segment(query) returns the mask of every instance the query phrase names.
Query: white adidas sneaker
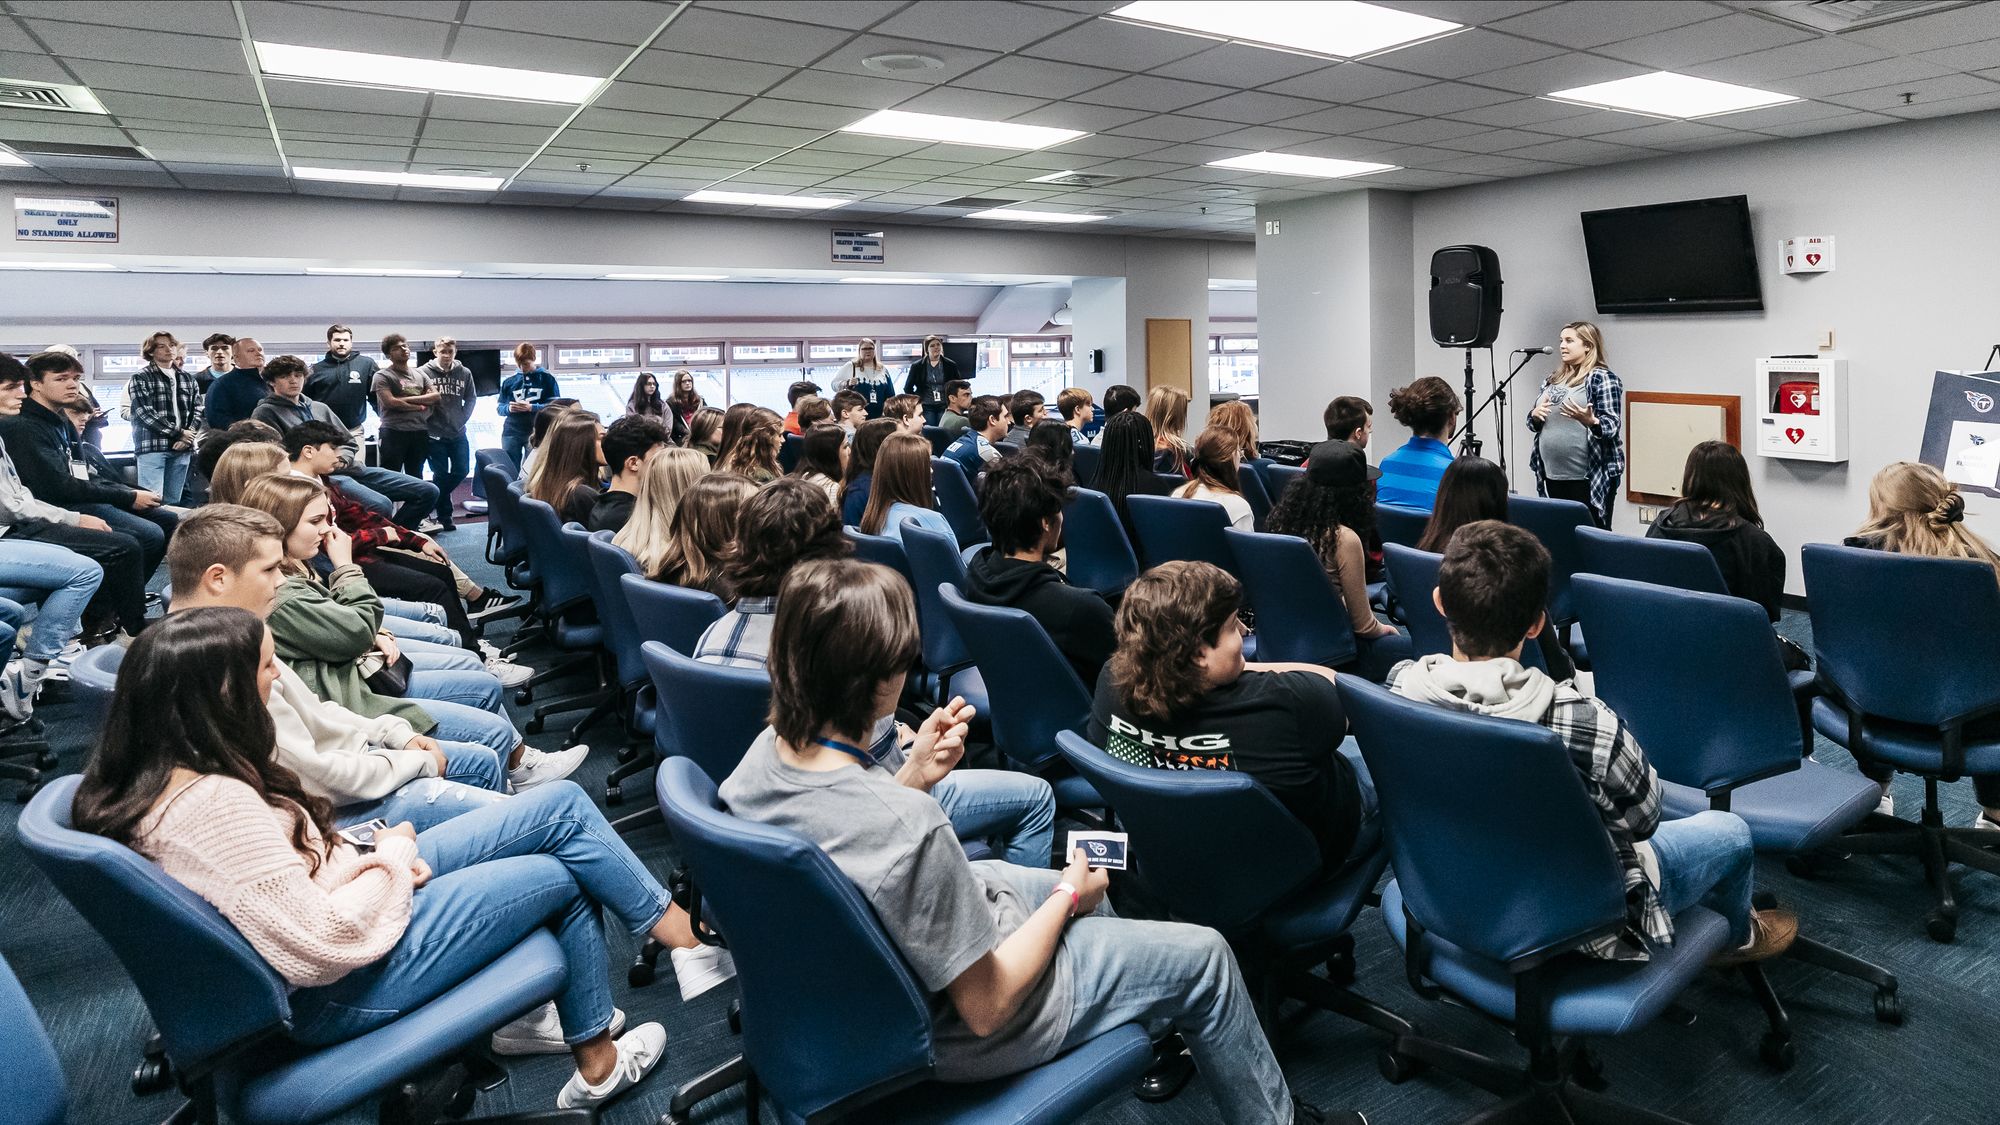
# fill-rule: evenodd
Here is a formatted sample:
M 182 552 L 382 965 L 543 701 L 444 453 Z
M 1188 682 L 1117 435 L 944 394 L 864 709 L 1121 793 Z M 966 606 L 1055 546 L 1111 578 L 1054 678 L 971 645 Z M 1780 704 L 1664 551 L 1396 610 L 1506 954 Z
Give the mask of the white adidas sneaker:
M 664 1058 L 667 1034 L 659 1023 L 646 1023 L 634 1028 L 616 1041 L 617 1059 L 611 1074 L 600 1084 L 587 1083 L 580 1072 L 573 1073 L 558 1095 L 556 1104 L 558 1109 L 574 1109 L 602 1105 L 631 1090 Z
M 554 1002 L 548 1002 L 498 1030 L 492 1035 L 491 1048 L 494 1054 L 505 1056 L 519 1056 L 543 1054 L 560 1054 L 569 1052 Z M 626 1014 L 622 1009 L 615 1009 L 608 1030 L 614 1039 L 623 1033 L 626 1023 Z

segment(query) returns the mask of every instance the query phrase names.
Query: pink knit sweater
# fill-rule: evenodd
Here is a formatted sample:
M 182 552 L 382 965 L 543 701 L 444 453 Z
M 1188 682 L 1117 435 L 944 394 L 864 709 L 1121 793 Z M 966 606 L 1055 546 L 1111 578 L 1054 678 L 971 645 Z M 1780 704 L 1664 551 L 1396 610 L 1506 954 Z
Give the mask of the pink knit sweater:
M 294 987 L 324 986 L 386 955 L 402 938 L 410 918 L 416 848 L 406 837 L 386 837 L 374 852 L 363 855 L 343 841 L 336 841 L 314 874 L 291 841 L 292 813 L 271 807 L 247 784 L 215 775 L 205 775 L 166 794 L 139 826 L 133 847 L 216 908 L 272 968 Z M 310 825 L 307 832 L 315 847 L 324 845 Z

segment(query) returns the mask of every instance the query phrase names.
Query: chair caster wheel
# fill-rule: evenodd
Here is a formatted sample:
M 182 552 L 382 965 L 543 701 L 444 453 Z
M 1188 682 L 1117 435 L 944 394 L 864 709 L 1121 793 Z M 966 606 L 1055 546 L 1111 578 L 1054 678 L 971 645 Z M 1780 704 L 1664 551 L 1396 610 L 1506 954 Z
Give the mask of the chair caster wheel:
M 476 1102 L 477 1088 L 468 1082 L 454 1094 L 443 1110 L 444 1116 L 449 1119 L 456 1120 L 466 1118 L 472 1111 Z
M 1580 1050 L 1573 1064 L 1571 1075 L 1576 1085 L 1588 1091 L 1600 1092 L 1607 1088 L 1608 1083 L 1604 1076 L 1601 1060 L 1587 1050 Z
M 654 965 L 642 962 L 638 962 L 628 968 L 628 986 L 635 988 L 645 987 L 652 984 L 656 976 L 656 969 Z
M 1949 944 L 1955 942 L 1956 928 L 1956 918 L 1934 913 L 1926 920 L 1926 929 L 1929 937 L 1935 942 Z
M 741 1035 L 741 1009 L 740 1004 L 733 1003 L 727 1015 L 727 1022 L 733 1034 Z
M 622 785 L 613 784 L 607 786 L 605 794 L 605 803 L 610 806 L 619 806 L 623 800 Z
M 1796 1050 L 1791 1038 L 1767 1034 L 1760 1042 L 1759 1055 L 1762 1062 L 1771 1070 L 1782 1072 L 1790 1070 L 1796 1061 Z
M 660 1125 L 690 1125 L 690 1119 L 687 1115 L 669 1110 L 659 1118 Z
M 1423 1064 L 1418 1060 L 1399 1054 L 1395 1050 L 1386 1048 L 1377 1055 L 1378 1069 L 1383 1078 L 1393 1085 L 1400 1084 L 1417 1075 L 1423 1068 Z
M 1351 987 L 1356 979 L 1356 969 L 1353 956 L 1349 953 L 1338 953 L 1329 957 L 1325 963 L 1328 981 L 1344 988 Z
M 168 1089 L 172 1084 L 171 1072 L 164 1058 L 149 1058 L 143 1060 L 135 1067 L 131 1079 L 131 1088 L 134 1094 L 142 1096 L 157 1093 Z
M 1901 1027 L 1904 1021 L 1898 996 L 1894 991 L 1882 990 L 1876 993 L 1874 1002 L 1875 1016 L 1879 1022 Z
M 22 785 L 17 791 L 14 799 L 17 804 L 27 804 L 40 789 L 40 781 L 32 783 Z
M 1813 864 L 1803 856 L 1797 855 L 1790 855 L 1785 858 L 1785 865 L 1787 872 L 1798 878 L 1810 880 L 1816 878 L 1817 870 Z
M 533 698 L 532 689 L 524 687 L 516 690 L 515 695 L 515 701 L 517 705 L 526 705 L 531 703 Z
M 48 770 L 56 768 L 60 761 L 58 755 L 52 751 L 45 751 L 37 759 L 38 768 Z
M 523 733 L 527 735 L 537 735 L 543 732 L 544 726 L 544 719 L 537 717 L 529 719 L 523 727 Z

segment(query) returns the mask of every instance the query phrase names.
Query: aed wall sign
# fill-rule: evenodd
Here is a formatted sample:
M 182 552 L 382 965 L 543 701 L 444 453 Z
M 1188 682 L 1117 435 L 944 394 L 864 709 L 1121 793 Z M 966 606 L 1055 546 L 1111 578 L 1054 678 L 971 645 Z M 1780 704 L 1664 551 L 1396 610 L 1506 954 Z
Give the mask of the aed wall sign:
M 14 199 L 15 237 L 18 242 L 64 242 L 115 243 L 119 241 L 119 204 L 117 198 L 59 198 L 16 195 Z

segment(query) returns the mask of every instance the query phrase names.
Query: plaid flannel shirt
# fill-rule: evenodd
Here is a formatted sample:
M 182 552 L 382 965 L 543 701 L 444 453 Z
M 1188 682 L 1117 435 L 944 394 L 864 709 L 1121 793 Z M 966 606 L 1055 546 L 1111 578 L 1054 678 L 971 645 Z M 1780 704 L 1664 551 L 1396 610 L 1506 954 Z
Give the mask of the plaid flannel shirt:
M 130 380 L 127 389 L 128 412 L 133 422 L 134 452 L 140 454 L 170 452 L 177 433 L 183 429 L 199 433 L 203 427 L 199 381 L 195 376 L 179 370 L 164 371 L 156 365 L 150 365 Z
M 1623 443 L 1623 387 L 1618 375 L 1600 365 L 1587 374 L 1585 388 L 1597 421 L 1593 438 L 1588 447 L 1589 465 L 1589 507 L 1601 523 L 1604 519 L 1626 467 Z M 1527 425 L 1536 435 L 1530 466 L 1535 475 L 1539 495 L 1547 496 L 1539 439 L 1544 424 L 1529 414 Z
M 337 525 L 351 536 L 354 560 L 359 564 L 377 561 L 377 549 L 385 547 L 397 547 L 420 552 L 430 541 L 428 537 L 395 524 L 388 518 L 350 497 L 337 486 L 322 478 L 309 478 L 319 480 L 324 487 Z
M 711 624 L 698 640 L 693 656 L 696 661 L 735 667 L 763 669 L 767 667 L 771 636 L 775 621 L 776 598 L 743 597 L 737 600 L 731 611 Z

